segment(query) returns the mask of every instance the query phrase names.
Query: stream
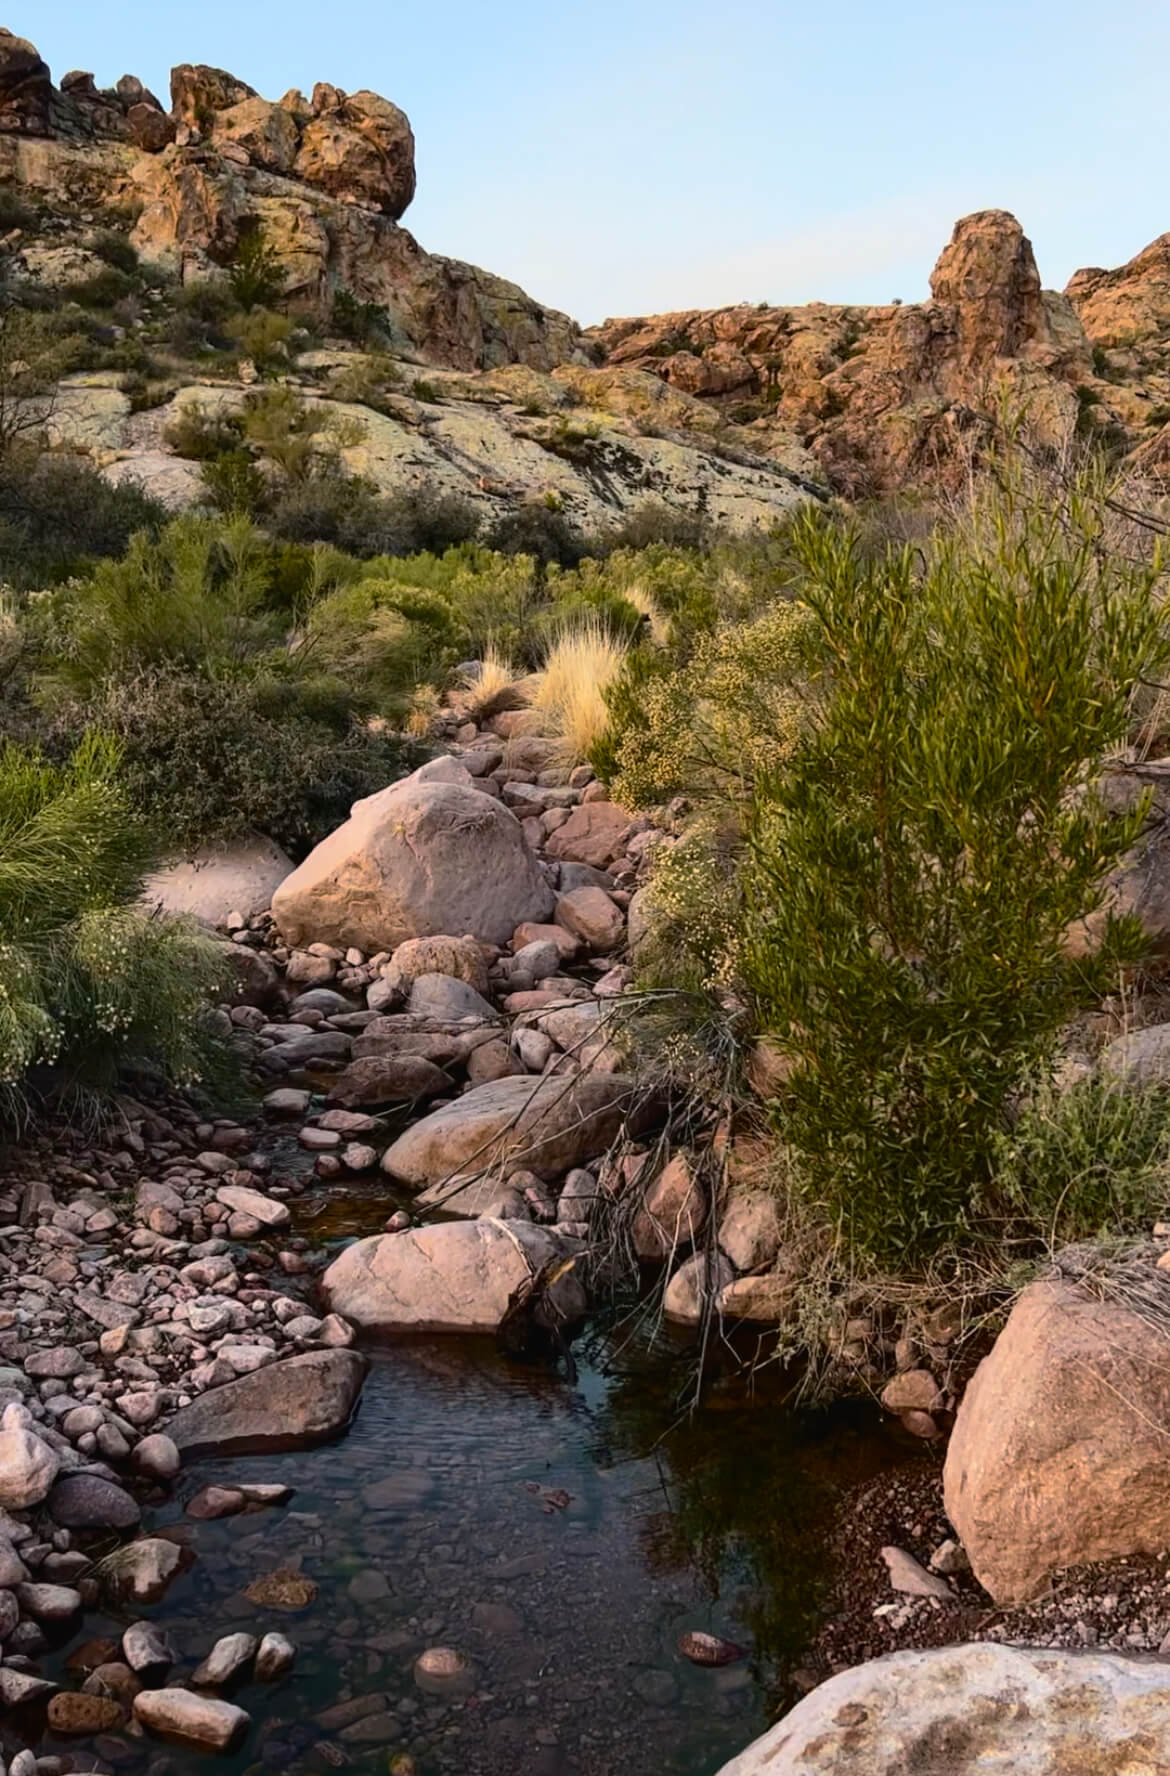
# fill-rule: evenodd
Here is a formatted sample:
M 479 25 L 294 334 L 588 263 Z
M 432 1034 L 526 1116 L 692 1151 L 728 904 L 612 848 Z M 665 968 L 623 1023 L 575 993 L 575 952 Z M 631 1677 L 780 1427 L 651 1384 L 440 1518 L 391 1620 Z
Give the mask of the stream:
M 188 1670 L 226 1632 L 282 1630 L 299 1648 L 293 1671 L 273 1685 L 247 1683 L 232 1696 L 254 1719 L 241 1751 L 214 1764 L 220 1771 L 387 1772 L 403 1752 L 428 1776 L 710 1776 L 794 1698 L 790 1678 L 819 1614 L 828 1522 L 841 1490 L 905 1456 L 865 1407 L 797 1415 L 737 1381 L 715 1379 L 703 1408 L 690 1417 L 675 1404 L 691 1363 L 672 1345 L 629 1338 L 588 1339 L 575 1383 L 503 1360 L 490 1341 L 431 1339 L 376 1350 L 356 1420 L 341 1443 L 280 1456 L 203 1460 L 185 1469 L 176 1495 L 145 1517 L 146 1533 L 170 1526 L 198 1557 L 149 1616 L 169 1629 L 181 1670 Z M 285 1507 L 204 1523 L 184 1518 L 184 1505 L 203 1485 L 232 1479 L 287 1483 L 296 1493 Z M 474 1689 L 457 1698 L 424 1693 L 412 1675 L 416 1655 L 434 1644 L 455 1646 L 474 1662 Z M 318 1588 L 312 1604 L 295 1614 L 257 1606 L 242 1594 L 259 1574 L 295 1568 Z M 676 1647 L 683 1631 L 702 1628 L 744 1645 L 746 1657 L 715 1670 L 691 1664 Z M 201 1753 L 169 1747 L 149 1765 L 181 1776 L 210 1768 Z M 126 1623 L 90 1615 L 84 1636 L 119 1632 Z

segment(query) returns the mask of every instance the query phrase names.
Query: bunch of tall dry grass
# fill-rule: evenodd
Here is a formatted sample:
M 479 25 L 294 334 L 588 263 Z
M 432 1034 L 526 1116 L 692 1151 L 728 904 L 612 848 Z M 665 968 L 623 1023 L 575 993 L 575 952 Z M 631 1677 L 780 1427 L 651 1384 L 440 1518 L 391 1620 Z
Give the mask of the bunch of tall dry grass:
M 608 711 L 603 692 L 617 678 L 630 644 L 614 635 L 598 618 L 586 617 L 564 628 L 549 647 L 533 700 L 535 707 L 544 712 L 563 747 L 566 763 L 577 763 L 584 759 L 607 725 Z

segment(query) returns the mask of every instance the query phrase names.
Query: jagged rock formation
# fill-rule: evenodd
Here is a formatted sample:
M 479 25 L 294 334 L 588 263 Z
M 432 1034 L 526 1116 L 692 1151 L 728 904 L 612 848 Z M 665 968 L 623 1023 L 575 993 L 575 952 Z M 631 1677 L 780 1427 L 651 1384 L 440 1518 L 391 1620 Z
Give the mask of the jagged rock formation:
M 132 75 L 100 90 L 89 73 L 69 73 L 55 89 L 48 68 L 30 42 L 0 31 L 0 181 L 26 190 L 65 215 L 89 204 L 139 212 L 130 238 L 145 258 L 178 271 L 186 281 L 212 274 L 229 259 L 243 233 L 259 224 L 281 261 L 290 302 L 317 309 L 342 287 L 388 309 L 402 345 L 427 360 L 466 369 L 522 362 L 544 370 L 569 359 L 579 350 L 579 330 L 568 317 L 540 306 L 515 285 L 470 265 L 427 254 L 398 222 L 415 193 L 414 143 L 408 120 L 397 107 L 370 91 L 350 95 L 321 83 L 309 99 L 293 91 L 274 105 L 226 71 L 184 64 L 173 71 L 170 113 Z
M 606 364 L 652 371 L 672 386 L 723 409 L 757 436 L 761 448 L 778 427 L 795 431 L 836 490 L 856 496 L 960 480 L 989 415 L 1020 412 L 1038 443 L 1060 446 L 1075 432 L 1099 432 L 1152 468 L 1170 460 L 1170 236 L 1164 236 L 1119 271 L 1078 271 L 1063 294 L 1042 289 L 1031 245 L 1014 216 L 993 209 L 960 219 L 932 274 L 930 302 L 864 307 L 815 303 L 801 307 L 746 306 L 609 321 L 586 336 L 603 353 Z

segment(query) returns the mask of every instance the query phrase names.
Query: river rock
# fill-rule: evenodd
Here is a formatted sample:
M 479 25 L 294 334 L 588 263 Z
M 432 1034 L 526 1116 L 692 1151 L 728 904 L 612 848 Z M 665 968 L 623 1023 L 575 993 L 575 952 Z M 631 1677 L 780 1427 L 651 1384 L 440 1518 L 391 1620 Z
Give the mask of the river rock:
M 141 1514 L 136 1501 L 119 1486 L 96 1475 L 82 1473 L 66 1475 L 57 1481 L 48 1497 L 48 1510 L 56 1523 L 68 1529 L 127 1529 L 137 1526 Z
M 439 935 L 408 940 L 399 945 L 383 971 L 383 978 L 398 997 L 404 997 L 420 977 L 437 973 L 464 982 L 485 997 L 489 990 L 489 972 L 486 957 L 479 943 L 470 935 L 459 936 Z
M 415 1332 L 493 1333 L 500 1326 L 514 1291 L 549 1260 L 573 1252 L 575 1244 L 529 1222 L 478 1221 L 437 1222 L 411 1231 L 368 1238 L 346 1248 L 323 1275 L 322 1289 L 331 1306 L 360 1328 L 372 1333 Z M 577 1318 L 584 1309 L 584 1294 L 572 1270 L 552 1286 L 553 1300 L 567 1318 Z
M 1170 1664 L 1096 1652 L 1021 1648 L 982 1643 L 940 1649 L 902 1651 L 843 1672 L 820 1685 L 720 1772 L 718 1776 L 905 1776 L 920 1769 L 924 1776 L 993 1776 L 1102 1776 L 1131 1769 L 1158 1770 L 1170 1760 Z
M 607 954 L 617 948 L 624 936 L 625 920 L 622 911 L 604 890 L 598 887 L 580 887 L 558 896 L 555 909 L 555 920 L 597 954 Z
M 463 980 L 441 973 L 429 973 L 417 976 L 410 989 L 408 1009 L 412 1014 L 444 1021 L 457 1022 L 468 1018 L 487 1021 L 495 1018 L 494 1007 L 476 989 Z
M 356 804 L 348 821 L 320 844 L 277 891 L 272 910 L 286 941 L 295 944 L 317 939 L 370 953 L 395 949 L 407 939 L 461 932 L 485 942 L 503 944 L 523 920 L 543 920 L 552 909 L 553 895 L 515 817 L 493 798 L 472 787 L 465 772 L 466 784 L 410 778 Z
M 0 1710 L 5 1711 L 22 1707 L 30 1703 L 42 1703 L 54 1694 L 57 1686 L 50 1681 L 21 1670 L 5 1666 L 0 1668 Z M 16 1768 L 15 1759 L 10 1768 L 10 1775 Z M 36 1764 L 34 1759 L 31 1767 L 35 1776 Z
M 557 1178 L 604 1152 L 627 1120 L 635 1123 L 636 1082 L 621 1075 L 586 1075 L 575 1077 L 551 1076 L 537 1080 L 523 1076 L 508 1077 L 477 1087 L 413 1125 L 387 1149 L 381 1165 L 390 1176 L 418 1188 L 455 1174 L 469 1175 L 493 1167 L 507 1173 L 526 1168 L 547 1179 Z
M 1170 1489 L 1166 1484 L 1166 1451 L 1170 1428 L 1170 1337 L 1152 1317 L 1117 1300 L 1103 1301 L 1073 1281 L 1056 1278 L 1035 1282 L 1021 1294 L 1002 1333 L 968 1385 L 959 1409 L 943 1472 L 946 1512 L 971 1560 L 975 1576 L 1001 1606 L 1022 1603 L 1042 1590 L 1050 1574 L 1064 1567 L 1138 1553 L 1158 1553 L 1170 1548 Z
M 29 1582 L 15 1586 L 15 1594 L 22 1611 L 39 1622 L 53 1624 L 68 1622 L 81 1609 L 82 1601 L 80 1594 L 72 1588 L 53 1584 Z
M 55 1480 L 60 1466 L 59 1454 L 36 1434 L 28 1410 L 16 1401 L 6 1407 L 0 1421 L 0 1505 L 10 1509 L 25 1509 L 40 1503 L 47 1495 Z
M 954 1594 L 943 1578 L 928 1571 L 908 1552 L 895 1546 L 886 1546 L 881 1549 L 881 1556 L 887 1567 L 892 1588 L 902 1594 L 917 1597 L 932 1597 L 952 1602 Z
M 718 1251 L 712 1255 L 699 1253 L 688 1259 L 672 1275 L 663 1296 L 663 1311 L 666 1318 L 682 1325 L 695 1326 L 701 1323 L 711 1303 L 716 1305 L 721 1292 L 733 1279 L 732 1267 L 724 1255 Z
M 335 1080 L 329 1093 L 328 1103 L 348 1107 L 423 1101 L 454 1090 L 454 1082 L 450 1075 L 432 1061 L 419 1054 L 400 1053 L 381 1055 L 366 1054 L 352 1061 Z M 444 1051 L 451 1045 L 443 1043 Z
M 76 1737 L 110 1731 L 121 1725 L 124 1718 L 124 1710 L 121 1702 L 111 1697 L 75 1692 L 60 1692 L 50 1700 L 47 1712 L 48 1723 L 53 1732 L 63 1736 Z
M 254 1676 L 259 1681 L 271 1681 L 290 1669 L 295 1661 L 296 1648 L 288 1638 L 278 1633 L 270 1632 L 262 1638 L 255 1657 Z
M 636 1255 L 644 1262 L 660 1262 L 674 1253 L 687 1248 L 697 1239 L 706 1223 L 707 1214 L 706 1196 L 687 1153 L 676 1153 L 646 1188 L 641 1203 L 633 1219 L 631 1236 Z
M 624 852 L 632 816 L 615 804 L 604 801 L 592 801 L 572 810 L 567 821 L 548 837 L 546 847 L 549 855 L 555 859 L 586 864 L 601 871 Z
M 151 1604 L 161 1599 L 190 1556 L 175 1542 L 160 1537 L 145 1538 L 117 1549 L 102 1562 L 100 1572 L 103 1587 L 112 1602 Z
M 141 1621 L 132 1624 L 125 1631 L 122 1638 L 122 1650 L 125 1661 L 130 1670 L 147 1685 L 156 1685 L 164 1680 L 174 1661 L 174 1654 L 165 1631 L 153 1622 Z
M 222 1687 L 238 1677 L 255 1657 L 259 1643 L 256 1637 L 246 1632 L 239 1632 L 220 1638 L 192 1675 L 192 1683 L 202 1687 Z
M 270 1231 L 280 1230 L 288 1226 L 291 1218 L 288 1206 L 248 1187 L 233 1185 L 224 1185 L 215 1192 L 217 1201 L 237 1213 L 249 1216 L 260 1223 L 262 1227 Z
M 772 1264 L 779 1251 L 781 1234 L 778 1205 L 775 1197 L 771 1192 L 736 1188 L 732 1191 L 719 1224 L 718 1244 L 739 1272 L 753 1272 Z
M 179 1412 L 168 1427 L 169 1434 L 186 1460 L 199 1451 L 214 1451 L 218 1454 L 259 1453 L 312 1446 L 339 1433 L 349 1422 L 366 1374 L 366 1360 L 351 1350 L 334 1349 L 311 1352 L 284 1360 L 207 1393 Z
M 165 1434 L 155 1433 L 143 1439 L 134 1449 L 134 1465 L 138 1472 L 151 1479 L 161 1482 L 168 1482 L 176 1477 L 181 1467 L 181 1456 L 172 1439 Z
M 248 1716 L 242 1709 L 219 1699 L 199 1695 L 187 1690 L 171 1688 L 159 1690 L 143 1690 L 134 1700 L 134 1717 L 143 1726 L 165 1737 L 172 1737 L 187 1743 L 219 1752 L 229 1751 L 251 1724 Z
M 450 1696 L 465 1693 L 474 1687 L 475 1679 L 474 1669 L 466 1656 L 456 1649 L 444 1646 L 435 1646 L 425 1650 L 416 1659 L 413 1670 L 414 1678 L 418 1687 L 428 1693 Z
M 781 1324 L 791 1311 L 799 1279 L 786 1269 L 762 1274 L 735 1278 L 723 1288 L 718 1299 L 719 1310 L 725 1317 L 760 1324 Z

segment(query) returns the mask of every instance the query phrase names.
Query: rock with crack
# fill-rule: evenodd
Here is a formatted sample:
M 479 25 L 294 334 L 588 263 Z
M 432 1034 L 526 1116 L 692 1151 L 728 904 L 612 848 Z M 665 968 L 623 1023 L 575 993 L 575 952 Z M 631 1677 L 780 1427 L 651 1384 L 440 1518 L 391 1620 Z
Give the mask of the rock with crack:
M 276 1363 L 206 1393 L 178 1413 L 168 1426 L 168 1433 L 186 1460 L 205 1450 L 220 1453 L 259 1453 L 311 1446 L 336 1436 L 348 1426 L 368 1369 L 365 1359 L 351 1350 L 335 1349 L 310 1352 Z
M 477 1220 L 437 1223 L 414 1230 L 361 1240 L 344 1250 L 325 1273 L 321 1287 L 330 1306 L 367 1332 L 382 1334 L 405 1332 L 495 1333 L 504 1320 L 515 1292 L 541 1271 L 565 1260 L 564 1272 L 550 1284 L 552 1304 L 565 1320 L 578 1319 L 585 1308 L 584 1290 L 568 1262 L 579 1249 L 578 1243 L 551 1230 L 520 1221 Z

